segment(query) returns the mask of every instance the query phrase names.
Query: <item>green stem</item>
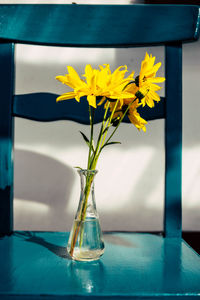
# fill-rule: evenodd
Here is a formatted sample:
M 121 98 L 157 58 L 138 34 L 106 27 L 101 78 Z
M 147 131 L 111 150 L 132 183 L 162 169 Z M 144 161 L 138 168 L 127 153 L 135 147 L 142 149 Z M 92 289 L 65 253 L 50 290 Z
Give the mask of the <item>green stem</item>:
M 94 175 L 92 174 L 87 174 L 86 179 L 86 183 L 84 193 L 84 200 L 80 209 L 77 219 L 80 222 L 76 222 L 74 225 L 72 238 L 71 243 L 70 251 L 70 255 L 73 256 L 74 249 L 78 238 L 79 232 L 81 230 L 80 234 L 80 238 L 79 247 L 83 246 L 82 245 L 83 239 L 83 234 L 84 230 L 83 223 L 85 219 L 88 199 L 90 192 Z
M 95 169 L 97 162 L 97 156 L 101 141 L 102 137 L 102 133 L 103 133 L 106 127 L 107 121 L 105 124 L 107 114 L 109 107 L 109 105 L 106 106 L 108 107 L 106 107 L 103 119 L 101 126 L 101 127 L 97 141 L 97 143 L 96 148 L 94 152 L 93 158 L 90 165 L 90 169 Z
M 70 251 L 70 255 L 73 256 L 74 249 L 78 238 L 78 235 L 81 228 L 80 242 L 80 246 L 81 248 L 83 236 L 83 229 L 82 225 L 84 220 L 85 220 L 86 214 L 87 204 L 93 178 L 92 174 L 87 174 L 86 177 L 86 184 L 84 192 L 84 200 L 80 209 L 80 212 L 78 218 L 79 222 L 75 224 L 72 237 Z M 89 110 L 90 130 L 90 141 L 88 157 L 88 161 L 87 168 L 88 170 L 92 170 L 94 168 L 92 164 L 91 163 L 91 155 L 93 143 L 94 120 L 94 109 L 89 106 Z M 93 153 L 94 158 L 95 157 L 95 153 Z
M 91 129 L 90 136 L 90 143 L 88 157 L 88 162 L 87 169 L 89 169 L 90 168 L 90 164 L 91 154 L 93 142 L 93 135 L 94 119 L 94 109 L 93 107 L 91 111 L 91 107 L 89 104 L 89 112 L 90 128 Z
M 107 127 L 109 128 L 111 124 L 112 119 L 115 112 L 117 106 L 119 102 L 119 99 L 117 99 L 117 102 L 116 100 L 114 108 L 110 116 L 107 121 L 108 121 L 108 123 Z M 109 130 L 107 130 L 104 135 L 103 137 L 103 141 L 102 141 L 100 149 L 101 147 L 102 149 L 102 147 L 104 144 L 104 142 L 106 138 L 108 131 Z M 99 157 L 100 152 L 98 155 Z
M 138 99 L 137 97 L 133 99 L 133 101 L 131 101 L 124 113 L 122 117 L 120 118 L 119 122 L 110 136 L 105 143 L 106 145 L 108 143 L 118 128 L 124 118 L 130 107 L 133 103 L 133 102 Z
M 103 146 L 108 143 L 118 128 L 120 124 L 121 123 L 133 102 L 138 98 L 136 97 L 128 106 L 126 110 L 120 120 L 118 124 L 106 142 L 105 141 L 108 131 L 107 129 L 105 132 L 105 129 L 110 127 L 114 113 L 115 113 L 117 105 L 119 101 L 119 98 L 116 102 L 113 110 L 109 118 L 106 121 L 107 114 L 109 107 L 109 105 L 107 105 L 101 127 L 95 151 L 94 152 L 91 160 L 91 154 L 93 142 L 94 118 L 94 108 L 91 112 L 91 108 L 89 105 L 89 109 L 90 127 L 91 128 L 90 135 L 90 142 L 88 158 L 88 170 L 95 170 L 97 162 Z M 84 200 L 82 204 L 78 218 L 79 222 L 75 224 L 71 244 L 70 255 L 73 256 L 74 249 L 77 241 L 78 235 L 81 228 L 80 238 L 80 242 L 79 246 L 81 247 L 83 238 L 83 233 L 84 229 L 82 226 L 84 219 L 85 221 L 88 198 L 90 193 L 92 181 L 93 181 L 93 177 L 91 174 L 87 174 L 86 179 L 86 184 L 84 194 Z

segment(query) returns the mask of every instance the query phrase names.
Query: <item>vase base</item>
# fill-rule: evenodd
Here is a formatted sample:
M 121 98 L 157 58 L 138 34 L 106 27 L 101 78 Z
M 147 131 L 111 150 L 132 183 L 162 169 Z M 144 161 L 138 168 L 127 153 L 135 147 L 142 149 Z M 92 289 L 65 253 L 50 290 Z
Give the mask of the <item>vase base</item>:
M 75 248 L 72 256 L 70 255 L 72 259 L 78 261 L 94 261 L 100 259 L 100 258 L 103 254 L 104 253 L 104 249 L 100 250 L 87 250 L 81 249 L 80 251 L 80 248 Z M 70 254 L 69 251 L 68 249 L 68 253 Z

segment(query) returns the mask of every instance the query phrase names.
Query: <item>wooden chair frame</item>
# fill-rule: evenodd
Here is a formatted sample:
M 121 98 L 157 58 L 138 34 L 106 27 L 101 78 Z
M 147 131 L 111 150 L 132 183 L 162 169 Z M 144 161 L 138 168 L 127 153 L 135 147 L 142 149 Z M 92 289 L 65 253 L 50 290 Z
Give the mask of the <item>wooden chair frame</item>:
M 0 249 L 2 253 L 2 277 L 4 273 L 9 279 L 0 281 L 0 297 L 16 299 L 19 295 L 24 299 L 38 299 L 45 294 L 48 299 L 67 297 L 71 299 L 84 299 L 88 297 L 94 299 L 104 298 L 129 299 L 138 298 L 142 299 L 183 297 L 189 299 L 200 294 L 200 258 L 181 238 L 182 233 L 181 218 L 181 189 L 182 139 L 182 43 L 198 40 L 200 15 L 198 6 L 170 5 L 45 5 L 29 5 L 0 5 L 0 52 L 1 70 L 0 74 L 1 92 L 0 127 L 0 233 L 3 237 L 0 241 Z M 68 275 L 66 287 L 62 286 L 59 291 L 59 283 L 55 288 L 55 292 L 51 290 L 52 279 L 49 279 L 49 288 L 41 283 L 36 284 L 37 288 L 31 287 L 28 277 L 33 280 L 33 274 L 39 274 L 31 266 L 23 269 L 24 275 L 24 288 L 19 281 L 15 286 L 12 282 L 18 273 L 14 268 L 20 269 L 21 262 L 20 257 L 26 255 L 26 246 L 19 241 L 21 237 L 30 242 L 42 245 L 54 253 L 50 233 L 38 234 L 13 232 L 13 135 L 14 131 L 13 118 L 17 116 L 34 120 L 45 121 L 68 119 L 87 124 L 86 108 L 84 104 L 78 115 L 72 118 L 72 114 L 78 105 L 74 102 L 70 103 L 66 101 L 59 105 L 55 101 L 56 95 L 45 93 L 41 93 L 25 95 L 14 95 L 14 43 L 72 47 L 119 47 L 123 48 L 154 45 L 165 45 L 166 81 L 166 88 L 165 99 L 157 109 L 151 111 L 147 109 L 144 117 L 149 120 L 161 118 L 165 118 L 165 144 L 166 148 L 165 179 L 165 200 L 164 233 L 162 237 L 149 234 L 124 234 L 123 238 L 133 242 L 137 241 L 142 254 L 144 255 L 147 241 L 150 248 L 158 246 L 157 251 L 164 266 L 163 273 L 159 275 L 160 266 L 158 260 L 154 259 L 156 255 L 151 253 L 149 261 L 152 260 L 152 271 L 147 271 L 150 283 L 145 282 L 145 275 L 142 271 L 142 265 L 136 266 L 137 272 L 129 269 L 129 263 L 135 261 L 131 255 L 131 248 L 127 253 L 130 257 L 122 265 L 116 256 L 114 270 L 121 270 L 122 280 L 121 293 L 116 285 L 121 283 L 112 272 L 112 268 L 109 264 L 109 259 L 102 260 L 106 271 L 105 281 L 110 281 L 110 287 L 106 286 L 105 291 L 99 280 L 95 279 L 95 269 L 90 265 L 88 273 L 94 279 L 95 291 L 91 293 L 83 288 L 77 288 Z M 129 280 L 130 277 L 134 279 L 137 286 L 131 289 Z M 152 280 L 153 276 L 157 278 L 158 282 L 157 288 Z M 116 251 L 123 253 L 123 246 L 119 247 Z M 178 283 L 174 285 L 172 279 L 178 278 Z M 38 254 L 35 258 L 37 263 L 40 257 L 38 249 Z M 56 269 L 57 274 L 60 278 L 62 272 Z M 102 273 L 98 270 L 98 278 L 102 278 Z M 79 266 L 79 273 L 86 269 Z M 99 123 L 101 112 L 95 121 Z M 63 233 L 57 233 L 63 240 Z M 188 259 L 192 268 L 186 264 Z M 60 259 L 64 257 L 56 252 Z M 51 234 L 55 238 L 56 232 Z M 15 244 L 17 248 L 11 249 Z M 147 287 L 142 288 L 142 283 Z M 80 279 L 84 281 L 84 275 Z M 48 105 L 48 115 L 46 109 Z M 16 250 L 17 254 L 12 253 Z

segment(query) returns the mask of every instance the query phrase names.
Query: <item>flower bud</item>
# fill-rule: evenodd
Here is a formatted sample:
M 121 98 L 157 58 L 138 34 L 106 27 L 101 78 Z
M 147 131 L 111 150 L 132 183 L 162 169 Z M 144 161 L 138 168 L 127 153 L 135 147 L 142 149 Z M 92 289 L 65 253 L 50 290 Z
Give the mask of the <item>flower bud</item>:
M 113 120 L 112 118 L 112 126 L 116 127 L 119 123 L 120 119 L 119 115 L 117 118 L 116 116 Z

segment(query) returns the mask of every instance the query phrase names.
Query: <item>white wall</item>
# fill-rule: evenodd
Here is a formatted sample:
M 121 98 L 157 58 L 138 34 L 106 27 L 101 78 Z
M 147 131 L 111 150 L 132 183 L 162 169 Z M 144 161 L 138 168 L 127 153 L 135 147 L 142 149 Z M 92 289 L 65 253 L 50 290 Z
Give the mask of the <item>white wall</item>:
M 86 126 L 64 121 L 49 123 L 34 122 L 16 118 L 15 125 L 15 229 L 54 230 L 69 230 L 71 225 L 79 197 L 79 179 L 73 167 L 80 164 L 83 168 L 87 158 L 87 148 L 79 135 L 79 130 L 89 132 Z M 104 151 L 98 166 L 99 172 L 96 177 L 96 194 L 97 204 L 103 230 L 162 230 L 164 183 L 164 121 L 160 120 L 149 122 L 146 133 L 138 132 L 132 125 L 124 124 L 116 136 L 116 140 L 122 141 L 122 145 L 115 145 Z M 126 64 L 129 69 L 135 69 L 138 73 L 140 64 L 147 50 L 157 57 L 158 61 L 164 61 L 164 51 L 162 47 L 131 49 L 68 49 L 61 48 L 19 45 L 16 50 L 16 94 L 43 91 L 54 92 L 59 94 L 65 91 L 65 87 L 53 79 L 56 75 L 66 73 L 66 65 L 72 65 L 82 74 L 86 63 L 91 63 L 94 67 L 104 63 L 109 63 L 113 69 L 120 65 Z M 200 136 L 199 132 L 200 92 L 199 78 L 200 68 L 200 42 L 184 45 L 183 50 L 183 199 L 183 226 L 185 230 L 200 230 L 200 203 L 199 199 L 200 165 Z M 121 3 L 125 1 L 106 1 L 106 3 Z M 87 1 L 89 3 L 99 3 L 104 1 Z M 159 74 L 164 76 L 164 66 Z M 39 1 L 44 3 L 53 1 Z M 75 1 L 81 3 L 86 1 Z

